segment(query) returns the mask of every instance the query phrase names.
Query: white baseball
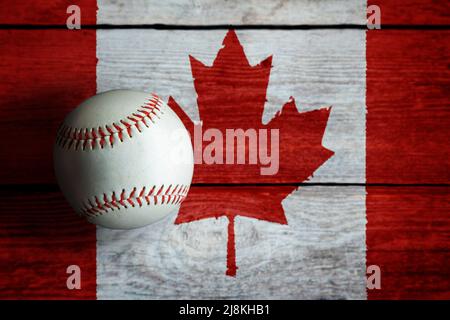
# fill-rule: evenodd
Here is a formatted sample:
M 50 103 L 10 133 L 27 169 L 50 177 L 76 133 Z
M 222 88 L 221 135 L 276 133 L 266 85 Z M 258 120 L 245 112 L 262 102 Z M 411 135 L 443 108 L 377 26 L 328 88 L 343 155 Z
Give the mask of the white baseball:
M 152 223 L 177 210 L 187 195 L 193 174 L 193 152 L 189 134 L 181 121 L 171 108 L 155 95 L 129 90 L 113 90 L 91 97 L 80 105 L 67 116 L 58 132 L 54 150 L 54 161 L 56 177 L 62 191 L 71 206 L 81 215 L 86 217 L 88 221 L 108 228 L 127 229 L 139 227 Z

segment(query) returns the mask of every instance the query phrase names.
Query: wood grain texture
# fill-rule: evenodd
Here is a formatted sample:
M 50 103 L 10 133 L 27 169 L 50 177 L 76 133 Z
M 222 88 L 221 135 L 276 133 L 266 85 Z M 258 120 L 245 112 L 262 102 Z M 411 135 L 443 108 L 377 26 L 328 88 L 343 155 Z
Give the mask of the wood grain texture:
M 36 30 L 32 31 L 0 30 L 0 37 L 0 113 L 4 127 L 4 138 L 0 148 L 0 160 L 2 164 L 1 184 L 53 181 L 53 168 L 52 153 L 54 137 L 65 113 L 75 105 L 95 93 L 95 31 L 70 32 L 63 30 Z M 26 188 L 22 193 L 2 191 L 0 205 L 0 289 L 0 297 L 26 299 L 95 298 L 95 228 L 77 219 L 59 193 L 29 193 Z M 66 268 L 72 264 L 78 264 L 82 269 L 82 291 L 69 291 L 66 286 Z
M 99 1 L 98 24 L 125 24 L 129 25 L 150 24 L 183 25 L 230 25 L 327 25 L 352 24 L 366 25 L 366 6 L 376 4 L 381 8 L 382 24 L 407 25 L 429 25 L 450 24 L 450 6 L 448 1 L 444 0 L 431 1 L 427 0 L 414 0 L 406 2 L 399 0 L 376 0 L 372 1 L 356 0 L 340 0 L 334 1 L 318 0 L 314 1 L 302 0 L 291 1 L 287 0 L 239 1 L 240 0 L 224 1 L 216 0 L 212 1 L 204 0 L 173 0 L 161 2 L 156 1 L 135 0 Z
M 96 37 L 93 31 L 70 32 L 62 30 L 32 31 L 11 31 L 3 30 L 0 72 L 3 77 L 0 107 L 2 114 L 0 129 L 4 136 L 13 137 L 1 146 L 0 152 L 4 165 L 0 170 L 0 177 L 4 183 L 54 183 L 51 155 L 51 150 L 57 128 L 69 110 L 93 93 L 95 86 L 91 81 L 96 73 L 91 69 L 95 64 L 95 55 L 91 46 Z M 348 157 L 352 164 L 345 166 L 346 161 L 337 157 L 330 161 L 330 166 L 322 175 L 322 181 L 337 181 L 336 172 L 332 170 L 336 163 L 343 162 L 338 179 L 352 182 L 360 181 L 364 171 L 362 146 L 364 126 L 360 120 L 364 115 L 364 66 L 356 57 L 362 59 L 364 49 L 355 45 L 355 37 L 358 43 L 364 42 L 364 34 L 357 31 L 342 32 L 337 31 L 322 39 L 327 33 L 316 31 L 309 34 L 299 31 L 271 36 L 270 32 L 242 33 L 242 39 L 252 64 L 273 53 L 275 65 L 269 85 L 268 102 L 262 121 L 268 121 L 292 95 L 298 97 L 299 110 L 310 110 L 333 104 L 331 123 L 336 123 L 326 133 L 324 141 L 325 146 Z M 166 98 L 170 95 L 175 96 L 193 119 L 198 119 L 194 93 L 188 60 L 190 52 L 207 63 L 211 62 L 220 47 L 225 31 L 200 32 L 123 30 L 106 30 L 98 33 L 98 45 L 104 48 L 98 51 L 99 61 L 97 72 L 99 91 L 121 87 L 130 87 L 145 90 L 151 88 Z M 284 53 L 263 47 L 270 41 L 273 45 L 278 41 L 275 36 L 290 36 L 285 40 L 288 50 Z M 320 55 L 320 46 L 328 41 L 342 41 L 351 47 L 346 50 L 333 50 L 329 44 L 329 49 Z M 22 161 L 16 161 L 7 154 L 12 148 Z M 297 69 L 292 69 L 292 60 L 301 66 Z M 19 94 L 13 89 L 20 85 L 23 89 Z M 167 45 L 169 38 L 180 42 Z M 154 40 L 159 46 L 146 46 Z M 295 45 L 287 46 L 291 40 L 296 41 Z M 29 148 L 16 148 L 25 143 Z M 131 39 L 133 46 L 128 45 L 126 39 Z M 308 40 L 310 35 L 315 41 Z
M 69 31 L 65 30 L 0 30 L 0 132 L 4 138 L 0 146 L 0 181 L 4 184 L 37 183 L 54 183 L 52 152 L 57 130 L 67 113 L 84 100 L 96 93 L 96 63 L 95 48 L 96 36 L 94 30 Z
M 413 26 L 418 25 L 450 25 L 450 5 L 449 1 L 443 0 L 408 0 L 407 2 L 400 0 L 368 0 L 366 5 L 378 5 L 381 10 L 382 24 Z
M 122 231 L 97 228 L 98 257 L 96 263 L 94 227 L 75 215 L 59 192 L 11 191 L 1 193 L 0 261 L 2 266 L 0 274 L 1 298 L 94 298 L 96 290 L 99 298 L 268 298 L 364 298 L 365 217 L 364 212 L 365 188 L 304 187 L 283 201 L 288 224 L 282 225 L 245 218 L 236 218 L 236 240 L 239 271 L 236 279 L 224 276 L 226 260 L 226 219 L 213 219 L 180 225 L 173 225 L 174 215 L 160 222 L 141 229 Z M 69 291 L 66 287 L 66 267 L 71 264 L 80 265 L 82 272 L 82 291 Z M 206 210 L 209 202 L 205 199 L 192 204 L 194 210 Z M 246 199 L 234 199 L 238 208 Z M 259 193 L 259 187 L 253 187 L 254 192 Z
M 371 84 L 368 90 L 371 105 L 369 135 L 374 134 L 369 152 L 374 154 L 374 162 L 370 172 L 377 172 L 377 177 L 370 182 L 389 183 L 447 183 L 449 179 L 447 138 L 450 118 L 446 91 L 449 86 L 447 31 L 383 31 L 370 33 L 369 49 L 380 53 L 369 56 L 368 80 Z M 66 113 L 85 98 L 94 93 L 95 85 L 86 80 L 95 76 L 95 57 L 93 51 L 83 49 L 84 44 L 93 43 L 95 35 L 92 31 L 70 32 L 62 30 L 34 31 L 14 31 L 2 30 L 0 73 L 3 78 L 0 105 L 2 116 L 0 130 L 3 136 L 11 137 L 0 148 L 3 165 L 0 174 L 3 183 L 54 183 L 51 152 L 55 132 Z M 364 39 L 363 31 L 352 30 L 344 31 L 238 31 L 251 64 L 255 64 L 273 53 L 273 66 L 268 92 L 268 99 L 262 121 L 267 122 L 291 95 L 296 97 L 299 110 L 309 110 L 333 104 L 329 125 L 324 138 L 324 146 L 338 153 L 317 174 L 316 182 L 365 182 L 364 141 L 357 138 L 364 133 L 364 124 L 356 120 L 364 115 L 364 66 L 355 59 L 363 54 L 354 39 Z M 151 88 L 166 98 L 172 94 L 192 119 L 197 120 L 196 98 L 187 57 L 191 54 L 207 64 L 211 64 L 221 44 L 225 31 L 102 30 L 98 32 L 99 60 L 97 71 L 99 91 L 120 87 L 147 90 Z M 12 149 L 22 161 L 15 161 L 8 153 Z M 402 132 L 405 143 L 394 144 L 401 139 L 397 132 Z M 419 50 L 415 43 L 422 43 L 427 50 Z M 23 87 L 19 94 L 14 93 L 17 85 Z M 16 148 L 26 144 L 28 148 Z M 281 41 L 283 46 L 274 46 Z
M 326 187 L 308 186 L 294 192 L 283 201 L 288 224 L 284 225 L 236 216 L 235 225 L 237 272 L 236 277 L 225 276 L 226 265 L 227 229 L 228 222 L 226 218 L 210 219 L 174 225 L 175 214 L 155 224 L 140 229 L 125 231 L 110 230 L 97 228 L 97 293 L 99 299 L 175 299 L 186 298 L 205 299 L 209 298 L 224 299 L 329 299 L 333 298 L 348 299 L 362 299 L 366 298 L 365 281 L 365 187 Z M 206 199 L 189 203 L 192 211 L 207 211 L 214 199 Z M 237 196 L 229 201 L 236 204 L 237 211 L 248 200 Z M 262 188 L 251 187 L 256 197 Z M 249 187 L 235 187 L 247 192 Z M 207 189 L 212 187 L 193 187 Z
M 366 165 L 367 183 L 407 183 L 448 184 L 450 180 L 450 166 L 448 142 L 450 134 L 450 106 L 448 102 L 450 80 L 448 31 L 397 31 L 367 32 L 367 108 Z M 368 299 L 448 299 L 450 295 L 449 270 L 450 255 L 449 250 L 449 188 L 390 188 L 388 194 L 385 190 L 368 186 L 367 191 L 367 264 L 378 264 L 383 271 L 382 291 L 369 291 Z
M 0 298 L 95 298 L 97 289 L 99 298 L 341 298 L 346 299 L 365 298 L 365 255 L 367 242 L 367 264 L 379 264 L 382 269 L 382 291 L 368 291 L 369 299 L 450 298 L 448 187 L 367 187 L 354 187 L 329 187 L 307 186 L 295 192 L 283 202 L 289 224 L 282 225 L 241 217 L 236 219 L 237 278 L 224 276 L 226 266 L 227 220 L 223 218 L 173 225 L 175 215 L 147 228 L 125 232 L 97 229 L 98 248 L 96 265 L 95 228 L 78 219 L 58 192 L 2 191 L 0 210 Z M 450 178 L 448 147 L 450 117 L 448 101 L 449 81 L 448 31 L 439 30 L 367 32 L 367 169 L 365 153 L 365 61 L 365 30 L 247 30 L 238 32 L 252 65 L 273 54 L 274 64 L 263 121 L 267 122 L 291 95 L 296 97 L 299 111 L 334 105 L 324 143 L 338 154 L 318 171 L 312 182 L 364 183 L 368 183 L 448 184 Z M 166 97 L 173 95 L 195 121 L 199 119 L 188 61 L 189 53 L 209 65 L 213 61 L 226 31 L 162 31 L 150 30 L 101 30 L 96 44 L 96 31 L 38 30 L 0 30 L 0 134 L 6 138 L 0 147 L 0 178 L 3 183 L 54 183 L 51 150 L 57 126 L 67 112 L 96 91 L 95 78 L 98 74 L 99 91 L 122 87 L 156 91 Z M 365 24 L 365 1 L 202 1 L 117 1 L 99 1 L 99 23 L 105 24 L 234 25 Z M 397 0 L 375 1 L 382 9 L 382 24 L 421 25 L 449 25 L 449 1 L 412 0 L 406 4 Z M 55 0 L 36 6 L 16 1 L 0 3 L 0 24 L 64 25 L 67 17 L 65 10 L 71 1 Z M 74 263 L 82 267 L 83 291 L 68 291 L 65 286 L 67 265 Z M 82 24 L 95 24 L 95 1 L 81 1 Z M 205 210 L 215 199 L 205 199 L 193 204 L 193 209 Z M 236 198 L 237 210 L 249 204 L 245 199 Z M 96 71 L 96 46 L 100 60 Z M 365 211 L 367 205 L 367 230 Z
M 70 14 L 67 14 L 67 8 L 71 5 L 76 5 L 80 7 L 81 13 L 81 25 L 96 25 L 97 0 L 79 0 L 75 1 L 69 0 L 55 0 L 33 1 L 34 2 L 20 0 L 18 1 L 0 1 L 0 24 L 29 25 L 66 25 L 66 21 Z
M 65 25 L 67 17 L 66 8 L 70 5 L 75 4 L 79 6 L 82 12 L 81 21 L 82 25 L 108 24 L 113 25 L 130 25 L 153 24 L 176 25 L 199 25 L 204 26 L 221 24 L 227 25 L 319 25 L 358 24 L 363 26 L 366 22 L 366 6 L 374 4 L 381 8 L 382 18 L 382 24 L 407 25 L 441 25 L 450 24 L 450 3 L 445 0 L 411 0 L 406 3 L 400 0 L 342 0 L 332 1 L 322 0 L 310 1 L 306 0 L 244 1 L 235 0 L 229 1 L 211 0 L 171 0 L 167 1 L 145 0 L 80 0 L 75 3 L 69 0 L 49 0 L 36 2 L 16 1 L 1 1 L 0 6 L 0 24 L 59 25 Z M 97 4 L 99 9 L 96 20 Z
M 310 30 L 306 31 L 260 30 L 239 30 L 237 34 L 251 65 L 255 65 L 272 55 L 272 67 L 267 92 L 267 100 L 262 116 L 244 110 L 238 111 L 233 119 L 219 118 L 223 123 L 220 128 L 237 119 L 245 127 L 245 123 L 253 123 L 254 117 L 261 117 L 262 123 L 268 123 L 291 97 L 295 98 L 298 111 L 316 110 L 323 107 L 332 106 L 325 133 L 322 143 L 324 147 L 335 152 L 334 156 L 315 172 L 311 182 L 334 182 L 365 183 L 365 177 L 365 39 L 365 32 L 358 30 Z M 99 92 L 119 88 L 132 88 L 145 91 L 152 90 L 156 92 L 166 101 L 172 95 L 192 120 L 199 121 L 200 117 L 197 108 L 197 94 L 194 87 L 189 54 L 209 66 L 213 63 L 227 30 L 201 31 L 104 30 L 98 30 L 97 35 L 97 87 Z M 219 169 L 209 172 L 209 182 L 227 182 L 227 178 Z M 250 183 L 253 177 L 250 170 L 246 177 Z M 218 107 L 217 114 L 224 114 Z M 291 126 L 299 125 L 292 120 Z M 279 161 L 288 163 L 288 158 Z
M 379 265 L 382 271 L 382 290 L 369 290 L 368 295 L 369 299 L 450 299 L 450 222 L 449 218 L 450 206 L 449 201 L 450 191 L 448 187 L 399 187 L 393 188 L 367 187 L 367 265 L 375 264 Z
M 364 240 L 364 187 L 304 187 L 283 201 L 289 225 L 280 225 L 243 218 L 238 219 L 236 236 L 239 271 L 236 280 L 225 276 L 226 219 L 213 219 L 177 226 L 173 225 L 174 216 L 149 227 L 128 232 L 97 229 L 100 261 L 97 266 L 99 297 L 122 298 L 166 298 L 175 297 L 268 298 L 272 297 L 305 298 L 352 298 L 363 297 L 354 288 L 361 285 L 361 268 L 348 265 L 356 261 L 364 261 Z M 2 267 L 0 276 L 1 298 L 93 298 L 95 290 L 95 257 L 93 227 L 78 218 L 58 192 L 13 191 L 1 192 L 1 219 L 0 258 Z M 449 188 L 427 187 L 368 187 L 368 205 L 367 264 L 379 264 L 382 268 L 382 290 L 368 292 L 370 298 L 449 298 L 449 272 L 447 266 L 450 261 L 448 214 Z M 68 291 L 65 286 L 67 264 L 82 265 L 83 291 Z M 215 281 L 214 286 L 208 289 L 202 287 L 207 279 Z M 310 269 L 296 269 L 302 263 Z M 337 215 L 336 210 L 348 213 Z M 205 206 L 207 201 L 197 204 Z M 356 210 L 356 203 L 362 211 Z
M 63 198 L 59 191 L 49 192 L 43 192 L 26 189 L 20 192 L 17 188 L 8 191 L 3 188 L 0 195 L 0 299 L 96 299 L 96 267 L 95 226 L 88 224 L 76 215 Z M 68 266 L 75 264 L 81 267 L 81 290 L 68 290 L 66 284 L 67 277 L 66 270 Z
M 450 89 L 450 43 L 448 39 L 450 31 L 393 31 L 368 32 L 367 45 L 367 183 L 450 183 L 450 157 L 448 144 L 450 133 L 450 107 L 448 96 Z
M 267 25 L 326 24 L 330 25 L 337 24 L 364 24 L 366 15 L 365 10 L 366 2 L 361 0 L 346 0 L 330 1 L 320 0 L 316 1 L 300 0 L 293 1 L 285 0 L 266 0 L 260 1 L 256 0 L 244 1 L 235 0 L 229 1 L 209 0 L 183 0 L 155 1 L 138 0 L 128 1 L 124 0 L 110 1 L 100 1 L 97 2 L 99 7 L 98 18 L 98 24 L 125 24 L 129 25 L 150 24 L 185 25 L 215 25 L 219 24 L 248 25 Z

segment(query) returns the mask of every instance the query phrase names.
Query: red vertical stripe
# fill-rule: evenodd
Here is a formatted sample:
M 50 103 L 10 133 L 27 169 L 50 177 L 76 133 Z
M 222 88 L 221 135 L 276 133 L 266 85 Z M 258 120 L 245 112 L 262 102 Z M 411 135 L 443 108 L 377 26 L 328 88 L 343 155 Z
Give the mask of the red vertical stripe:
M 450 54 L 449 31 L 408 31 L 404 30 L 394 31 L 368 31 L 367 42 L 367 143 L 366 148 L 367 184 L 387 184 L 381 187 L 367 187 L 367 265 L 376 264 L 382 268 L 382 290 L 368 290 L 369 299 L 390 298 L 450 298 L 450 264 L 449 188 L 444 186 L 450 182 L 450 165 L 448 147 L 450 120 L 450 107 L 448 101 L 448 94 L 450 87 Z M 408 184 L 413 186 L 393 186 L 388 184 Z M 429 185 L 420 187 L 414 184 Z
M 449 187 L 369 187 L 367 198 L 367 215 L 368 219 L 367 240 L 367 263 L 379 265 L 381 269 L 381 290 L 368 290 L 368 299 L 450 299 L 450 293 L 450 222 L 449 218 L 450 206 L 449 200 L 450 192 Z
M 19 30 L 5 29 L 0 31 L 0 122 L 2 137 L 0 153 L 2 191 L 0 197 L 0 298 L 48 298 L 52 299 L 75 298 L 91 299 L 96 297 L 96 228 L 76 216 L 63 199 L 59 191 L 45 191 L 39 186 L 30 188 L 24 183 L 55 183 L 53 172 L 52 149 L 56 132 L 66 113 L 86 98 L 96 93 L 96 30 L 39 29 Z M 66 15 L 66 1 L 48 1 L 42 6 L 21 5 L 16 1 L 1 4 L 0 23 L 56 23 L 64 25 Z M 66 268 L 74 264 L 81 268 L 81 290 L 68 290 Z M 95 16 L 96 1 L 83 1 L 91 7 L 82 7 L 82 24 Z M 45 13 L 52 12 L 46 21 Z M 7 186 L 21 183 L 20 187 Z
M 367 32 L 367 140 L 367 182 L 372 183 L 448 183 L 450 179 L 449 135 L 450 131 L 450 107 L 448 99 L 448 93 L 450 89 L 450 44 L 449 39 L 450 31 L 396 31 L 383 30 Z
M 52 156 L 52 149 L 57 130 L 67 113 L 89 96 L 96 93 L 96 42 L 95 30 L 70 31 L 71 30 L 0 30 L 0 132 L 3 138 L 0 147 L 0 161 L 2 165 L 0 176 L 2 183 L 54 183 Z

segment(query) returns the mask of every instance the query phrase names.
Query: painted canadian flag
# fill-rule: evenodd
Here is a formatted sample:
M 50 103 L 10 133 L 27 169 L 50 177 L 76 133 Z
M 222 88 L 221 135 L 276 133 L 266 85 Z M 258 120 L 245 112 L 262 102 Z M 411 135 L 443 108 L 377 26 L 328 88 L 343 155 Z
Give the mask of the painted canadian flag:
M 124 1 L 119 11 L 114 3 L 80 0 L 81 30 L 66 30 L 67 2 L 54 0 L 35 10 L 16 2 L 0 4 L 0 91 L 1 133 L 5 138 L 0 146 L 2 189 L 0 208 L 0 298 L 126 298 L 171 299 L 186 298 L 251 299 L 355 299 L 450 298 L 449 147 L 450 110 L 448 105 L 449 69 L 449 30 L 423 26 L 429 24 L 448 25 L 448 19 L 438 14 L 445 6 L 423 0 L 414 4 L 423 14 L 409 20 L 396 14 L 397 1 L 379 1 L 387 30 L 366 30 L 366 1 L 350 0 L 343 4 L 288 0 L 288 8 L 242 7 L 242 13 L 226 6 L 217 12 L 200 1 L 191 8 L 192 17 L 182 14 L 183 0 L 176 7 L 154 2 Z M 145 228 L 124 231 L 97 228 L 76 217 L 57 190 L 52 170 L 51 151 L 56 129 L 66 113 L 94 93 L 121 88 L 156 92 L 176 111 L 191 134 L 196 158 L 193 185 L 179 212 Z M 75 264 L 81 271 L 81 289 L 68 290 L 66 281 Z M 249 134 L 240 159 L 233 135 L 237 129 Z M 368 280 L 373 274 L 378 272 L 375 286 Z M 396 29 L 395 25 L 410 25 L 414 27 Z M 254 17 L 249 21 L 237 17 Z

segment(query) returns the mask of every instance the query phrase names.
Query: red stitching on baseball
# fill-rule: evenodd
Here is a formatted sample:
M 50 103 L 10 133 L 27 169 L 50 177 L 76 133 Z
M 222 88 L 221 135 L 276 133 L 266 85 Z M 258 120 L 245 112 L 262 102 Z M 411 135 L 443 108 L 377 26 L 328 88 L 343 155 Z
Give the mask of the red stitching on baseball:
M 138 132 L 142 132 L 143 125 L 148 128 L 149 124 L 148 120 L 155 124 L 154 117 L 160 118 L 158 112 L 162 114 L 161 107 L 162 103 L 157 95 L 152 94 L 152 98 L 147 99 L 147 102 L 130 115 L 111 124 L 107 124 L 96 128 L 74 128 L 63 124 L 58 131 L 57 136 L 56 143 L 60 148 L 71 149 L 72 147 L 76 150 L 96 149 L 98 146 L 102 149 L 107 145 L 113 147 L 118 141 L 123 142 L 124 134 L 128 135 L 129 139 L 133 137 L 133 132 L 132 127 L 135 127 Z
M 186 197 L 190 186 L 184 185 L 176 185 L 173 189 L 171 184 L 164 192 L 164 185 L 161 186 L 156 194 L 152 195 L 157 186 L 154 185 L 146 195 L 146 187 L 143 187 L 138 194 L 135 186 L 128 195 L 124 188 L 120 193 L 120 197 L 118 200 L 115 192 L 112 192 L 110 199 L 106 193 L 101 196 L 95 196 L 91 199 L 87 199 L 82 205 L 81 214 L 82 216 L 91 217 L 95 217 L 111 211 L 119 210 L 123 208 L 127 209 L 130 205 L 135 208 L 137 202 L 140 208 L 145 204 L 150 205 L 169 204 L 181 204 Z

